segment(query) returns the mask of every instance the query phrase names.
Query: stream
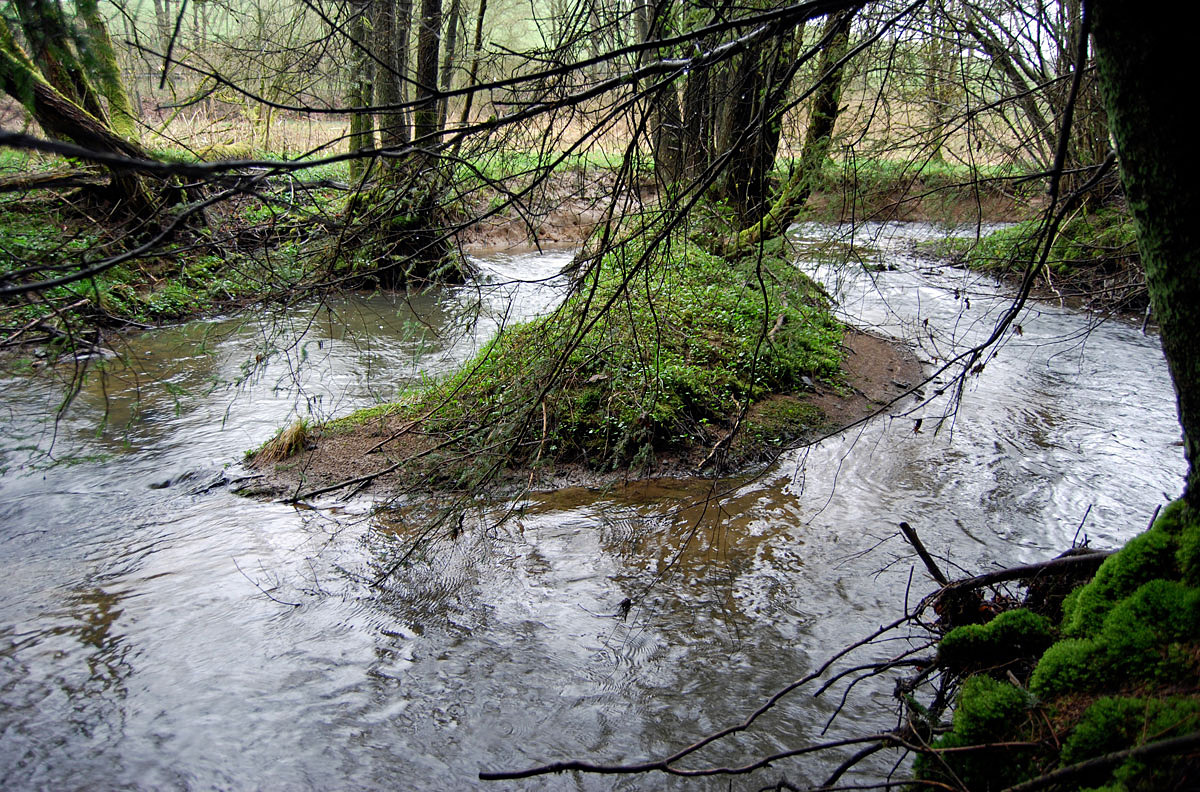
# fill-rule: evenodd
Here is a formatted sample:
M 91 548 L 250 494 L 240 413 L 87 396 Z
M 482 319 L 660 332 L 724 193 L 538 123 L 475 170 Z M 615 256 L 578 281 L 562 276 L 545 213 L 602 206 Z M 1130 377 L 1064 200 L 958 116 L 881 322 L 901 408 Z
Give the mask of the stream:
M 555 275 L 571 254 L 489 256 L 483 284 L 412 297 L 347 297 L 286 315 L 197 322 L 126 338 L 102 375 L 93 367 L 74 402 L 54 421 L 70 366 L 0 379 L 5 412 L 0 452 L 0 787 L 6 789 L 729 789 L 730 779 L 555 775 L 514 783 L 483 783 L 476 774 L 569 759 L 630 763 L 666 755 L 718 728 L 740 721 L 772 692 L 817 668 L 830 654 L 898 616 L 933 585 L 894 528 L 907 519 L 949 569 L 965 574 L 1052 557 L 1085 536 L 1094 548 L 1114 548 L 1146 526 L 1155 508 L 1179 494 L 1185 469 L 1171 385 L 1156 335 L 1056 306 L 1032 305 L 983 372 L 969 378 L 956 410 L 937 380 L 866 425 L 787 455 L 769 470 L 731 482 L 657 479 L 602 491 L 576 488 L 526 496 L 508 521 L 495 525 L 503 506 L 482 510 L 458 539 L 417 555 L 379 586 L 369 584 L 419 526 L 360 499 L 299 508 L 232 495 L 243 455 L 296 416 L 329 417 L 384 400 L 465 360 L 499 325 L 546 312 L 563 294 Z M 991 279 L 916 258 L 910 245 L 945 232 L 923 224 L 798 229 L 803 265 L 822 280 L 852 323 L 913 341 L 922 359 L 934 364 L 986 337 L 1011 299 L 1010 290 Z M 824 737 L 841 695 L 792 695 L 755 729 L 684 764 L 737 764 L 782 748 L 892 727 L 891 676 L 858 686 Z M 731 786 L 757 790 L 784 775 L 794 785 L 818 784 L 851 748 L 821 759 L 787 760 Z M 886 266 L 844 268 L 820 263 L 829 244 Z M 876 777 L 887 773 L 897 757 L 885 751 L 865 767 Z

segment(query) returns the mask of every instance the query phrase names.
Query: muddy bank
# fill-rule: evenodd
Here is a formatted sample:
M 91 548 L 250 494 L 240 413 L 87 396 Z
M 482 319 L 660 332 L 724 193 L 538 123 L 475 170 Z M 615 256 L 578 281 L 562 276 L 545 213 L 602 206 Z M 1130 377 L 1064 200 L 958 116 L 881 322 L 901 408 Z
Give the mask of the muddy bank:
M 923 380 L 923 367 L 906 344 L 849 328 L 844 339 L 843 381 L 836 387 L 817 382 L 813 391 L 800 394 L 777 394 L 754 405 L 732 434 L 726 429 L 714 429 L 706 437 L 675 453 L 658 453 L 650 467 L 602 473 L 574 464 L 501 471 L 500 482 L 544 491 L 569 486 L 603 486 L 639 479 L 737 472 L 770 460 L 782 447 L 802 445 L 843 429 L 880 411 Z M 406 458 L 427 454 L 438 445 L 437 438 L 424 434 L 406 418 L 384 414 L 353 427 L 310 432 L 300 452 L 281 462 L 259 462 L 255 465 L 261 477 L 247 495 L 291 499 L 346 482 L 340 492 L 366 492 L 383 498 L 413 490 L 413 476 L 400 463 Z M 716 457 L 723 457 L 723 464 L 714 464 Z

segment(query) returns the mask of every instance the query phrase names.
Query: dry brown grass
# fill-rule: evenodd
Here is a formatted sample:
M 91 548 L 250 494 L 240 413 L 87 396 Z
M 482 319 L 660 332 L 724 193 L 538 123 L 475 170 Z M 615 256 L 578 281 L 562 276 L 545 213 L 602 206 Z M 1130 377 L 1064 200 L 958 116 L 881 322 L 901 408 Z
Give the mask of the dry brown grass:
M 286 460 L 304 450 L 308 443 L 311 432 L 311 427 L 308 421 L 298 417 L 292 424 L 280 432 L 251 455 L 252 464 L 256 467 L 275 464 Z

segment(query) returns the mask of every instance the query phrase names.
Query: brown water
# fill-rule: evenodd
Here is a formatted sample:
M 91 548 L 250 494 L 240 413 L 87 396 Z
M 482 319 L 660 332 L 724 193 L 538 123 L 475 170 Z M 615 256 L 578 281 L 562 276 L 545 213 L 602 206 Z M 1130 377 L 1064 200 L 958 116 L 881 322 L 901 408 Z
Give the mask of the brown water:
M 917 526 L 933 551 L 970 571 L 1049 557 L 1070 544 L 1082 517 L 1093 546 L 1112 547 L 1144 526 L 1155 506 L 1179 492 L 1183 468 L 1172 394 L 1156 339 L 1058 308 L 1035 308 L 981 376 L 972 380 L 953 422 L 932 430 L 945 405 L 911 400 L 865 428 L 792 454 L 757 478 L 722 484 L 699 479 L 642 483 L 605 492 L 575 489 L 530 497 L 498 528 L 492 506 L 471 517 L 457 542 L 433 545 L 377 588 L 367 583 L 420 526 L 412 512 L 375 516 L 369 503 L 328 501 L 311 510 L 241 499 L 220 483 L 241 475 L 237 460 L 295 414 L 323 416 L 371 403 L 463 359 L 499 322 L 544 311 L 560 293 L 546 282 L 566 256 L 490 260 L 491 280 L 540 282 L 447 292 L 410 301 L 365 297 L 270 320 L 198 323 L 132 338 L 106 377 L 93 375 L 61 422 L 33 420 L 56 406 L 62 391 L 49 377 L 11 377 L 0 382 L 8 415 L 0 450 L 0 787 L 16 789 L 464 789 L 484 787 L 476 773 L 569 758 L 630 762 L 665 753 L 747 714 L 762 698 L 900 612 L 913 561 L 892 527 L 903 518 Z M 904 241 L 938 232 L 922 225 L 860 229 L 896 272 L 820 272 L 855 321 L 920 341 L 928 359 L 945 356 L 989 330 L 1006 301 L 995 282 L 911 260 Z M 819 737 L 838 700 L 798 695 L 754 733 L 696 759 L 729 763 Z M 831 735 L 889 727 L 891 681 L 857 688 Z M 643 789 L 671 786 L 665 779 L 557 776 L 495 788 Z M 792 783 L 819 782 L 836 760 L 786 762 L 731 786 L 755 790 L 785 774 Z M 868 771 L 881 775 L 894 759 L 882 756 Z M 802 233 L 827 238 L 838 230 L 807 228 Z M 626 596 L 635 601 L 626 618 L 617 616 Z M 465 305 L 478 324 L 455 319 Z M 729 788 L 725 779 L 688 788 Z

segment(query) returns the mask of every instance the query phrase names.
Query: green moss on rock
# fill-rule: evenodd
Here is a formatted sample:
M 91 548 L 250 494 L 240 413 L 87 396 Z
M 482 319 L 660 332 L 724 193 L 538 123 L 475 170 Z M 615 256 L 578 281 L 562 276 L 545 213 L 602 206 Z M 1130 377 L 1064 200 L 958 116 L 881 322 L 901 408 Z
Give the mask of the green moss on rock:
M 1076 637 L 1094 634 L 1100 629 L 1106 615 L 1120 599 L 1130 595 L 1141 585 L 1151 580 L 1176 574 L 1175 545 L 1170 535 L 1160 529 L 1155 528 L 1129 541 L 1121 551 L 1105 560 L 1092 581 L 1064 602 L 1063 634 Z
M 946 667 L 958 671 L 998 668 L 1022 659 L 1032 661 L 1037 659 L 1054 640 L 1050 623 L 1043 617 L 1028 610 L 1019 609 L 1005 612 L 986 624 L 964 625 L 953 630 L 944 637 L 939 646 L 940 659 Z

